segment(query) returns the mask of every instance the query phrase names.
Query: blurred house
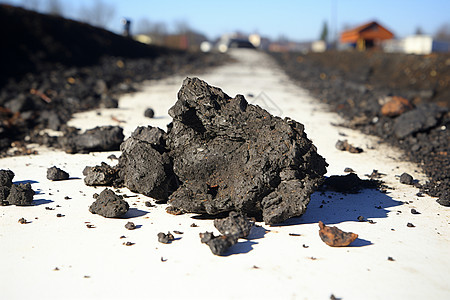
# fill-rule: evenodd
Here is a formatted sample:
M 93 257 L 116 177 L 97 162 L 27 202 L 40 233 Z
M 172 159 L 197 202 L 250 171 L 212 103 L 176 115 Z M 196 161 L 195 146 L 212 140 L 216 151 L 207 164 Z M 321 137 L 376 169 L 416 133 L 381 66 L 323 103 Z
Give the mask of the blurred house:
M 438 41 L 434 39 L 428 35 L 414 35 L 398 40 L 391 40 L 383 42 L 383 50 L 386 52 L 397 52 L 410 54 L 425 55 L 429 54 L 433 52 L 450 52 L 450 42 L 442 41 Z
M 142 34 L 134 36 L 133 38 L 141 43 L 158 45 L 176 49 L 194 51 L 199 51 L 202 43 L 208 40 L 205 35 L 192 31 L 186 31 L 186 32 L 178 34 L 155 35 L 147 34 Z
M 364 50 L 368 48 L 381 47 L 382 41 L 388 40 L 393 38 L 394 34 L 390 31 L 375 21 L 373 21 L 362 25 L 345 31 L 341 33 L 340 39 L 340 43 L 360 50 Z

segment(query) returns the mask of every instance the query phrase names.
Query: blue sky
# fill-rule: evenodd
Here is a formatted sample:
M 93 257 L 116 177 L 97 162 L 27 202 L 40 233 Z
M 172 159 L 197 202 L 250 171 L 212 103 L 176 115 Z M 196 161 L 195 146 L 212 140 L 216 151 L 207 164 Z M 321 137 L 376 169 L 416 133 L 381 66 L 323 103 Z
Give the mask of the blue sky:
M 205 0 L 99 0 L 115 8 L 115 18 L 108 24 L 108 29 L 117 32 L 121 31 L 120 21 L 122 17 L 130 18 L 133 22 L 131 30 L 135 29 L 140 20 L 147 19 L 152 22 L 162 22 L 166 24 L 169 30 L 173 30 L 176 23 L 183 22 L 187 24 L 192 28 L 205 34 L 210 38 L 215 38 L 224 33 L 238 30 L 247 33 L 256 32 L 274 39 L 283 36 L 296 41 L 302 41 L 318 39 L 324 22 L 328 23 L 330 31 L 334 34 L 336 29 L 340 31 L 346 26 L 358 25 L 375 19 L 392 31 L 398 37 L 403 37 L 414 33 L 419 26 L 426 34 L 434 34 L 443 23 L 450 23 L 450 0 L 379 0 L 375 1 L 355 0 L 225 0 L 217 1 Z M 77 19 L 81 6 L 91 6 L 97 0 L 59 0 L 64 7 L 64 12 L 66 16 Z M 46 5 L 49 0 L 0 0 L 0 2 L 5 2 L 21 5 L 25 3 L 40 3 L 41 7 Z

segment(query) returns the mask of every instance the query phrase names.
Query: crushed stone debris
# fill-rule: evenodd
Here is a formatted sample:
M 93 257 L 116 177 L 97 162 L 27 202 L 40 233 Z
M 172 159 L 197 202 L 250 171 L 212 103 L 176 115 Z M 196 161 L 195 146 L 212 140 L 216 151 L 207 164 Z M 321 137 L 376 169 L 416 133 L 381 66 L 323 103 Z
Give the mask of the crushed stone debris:
M 69 173 L 55 166 L 54 166 L 47 169 L 47 179 L 54 181 L 66 180 L 69 179 Z
M 111 189 L 105 188 L 99 195 L 95 194 L 94 197 L 96 199 L 92 204 L 89 209 L 90 212 L 94 214 L 98 214 L 104 217 L 109 218 L 114 218 L 119 217 L 125 214 L 129 209 L 129 204 L 124 200 L 123 200 L 121 196 L 116 194 Z

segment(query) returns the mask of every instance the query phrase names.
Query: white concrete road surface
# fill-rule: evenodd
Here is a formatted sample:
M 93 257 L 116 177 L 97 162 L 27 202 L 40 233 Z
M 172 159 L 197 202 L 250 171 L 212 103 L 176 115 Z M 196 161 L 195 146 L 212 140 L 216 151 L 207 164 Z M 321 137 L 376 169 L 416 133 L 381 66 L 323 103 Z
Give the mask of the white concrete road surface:
M 303 90 L 298 87 L 263 53 L 238 49 L 231 53 L 237 61 L 197 76 L 230 95 L 243 94 L 249 102 L 257 104 L 280 116 L 287 116 L 304 124 L 309 137 L 330 165 L 327 175 L 343 175 L 345 167 L 350 167 L 363 179 L 375 169 L 386 175 L 383 179 L 390 188 L 386 194 L 367 190 L 358 194 L 314 193 L 305 215 L 290 220 L 283 226 L 262 226 L 253 228 L 248 240 L 242 239 L 223 257 L 214 256 L 206 245 L 200 243 L 199 232 L 211 231 L 217 233 L 212 220 L 193 219 L 191 215 L 174 216 L 165 213 L 165 204 L 149 208 L 143 203 L 152 199 L 120 189 L 132 208 L 123 219 L 107 219 L 89 212 L 88 207 L 94 200 L 91 196 L 103 189 L 84 186 L 82 171 L 86 166 L 117 162 L 106 158 L 112 153 L 119 157 L 120 152 L 81 154 L 72 155 L 59 151 L 37 147 L 38 155 L 13 157 L 0 159 L 0 169 L 11 169 L 16 175 L 13 182 L 30 182 L 37 193 L 32 207 L 0 206 L 0 299 L 329 299 L 333 296 L 339 299 L 450 299 L 450 208 L 439 206 L 432 197 L 417 197 L 417 188 L 399 183 L 399 175 L 406 171 L 422 183 L 426 178 L 417 166 L 402 160 L 400 151 L 381 144 L 376 139 L 345 128 L 332 125 L 342 121 L 334 114 L 329 112 Z M 127 137 L 138 126 L 154 125 L 164 129 L 171 120 L 166 111 L 174 104 L 183 77 L 172 77 L 168 79 L 147 82 L 139 93 L 122 96 L 117 109 L 105 109 L 77 114 L 69 124 L 86 130 L 98 125 L 121 124 Z M 318 233 L 318 220 L 360 235 L 350 247 L 332 248 L 321 242 Z M 46 169 L 55 165 L 69 172 L 71 180 L 52 182 L 46 179 Z M 336 140 L 345 138 L 365 151 L 359 155 L 335 150 Z M 181 231 L 170 245 L 157 242 L 157 232 Z M 153 119 L 144 118 L 143 114 L 146 107 L 153 107 L 157 116 Z M 130 220 L 139 227 L 131 231 L 123 227 Z M 356 221 L 359 215 L 374 223 Z M 28 220 L 28 224 L 17 223 L 20 218 Z M 411 214 L 413 207 L 421 214 Z M 126 247 L 125 242 L 135 243 Z

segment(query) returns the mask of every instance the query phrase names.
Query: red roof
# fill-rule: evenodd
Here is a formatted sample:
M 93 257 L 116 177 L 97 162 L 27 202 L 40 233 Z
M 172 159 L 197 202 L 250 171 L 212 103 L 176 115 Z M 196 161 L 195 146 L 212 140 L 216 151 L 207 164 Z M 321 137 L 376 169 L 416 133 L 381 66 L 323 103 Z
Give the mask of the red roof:
M 374 21 L 367 23 L 349 30 L 342 32 L 340 39 L 341 43 L 356 43 L 359 39 L 366 40 L 384 40 L 393 38 L 394 34 L 378 23 Z

